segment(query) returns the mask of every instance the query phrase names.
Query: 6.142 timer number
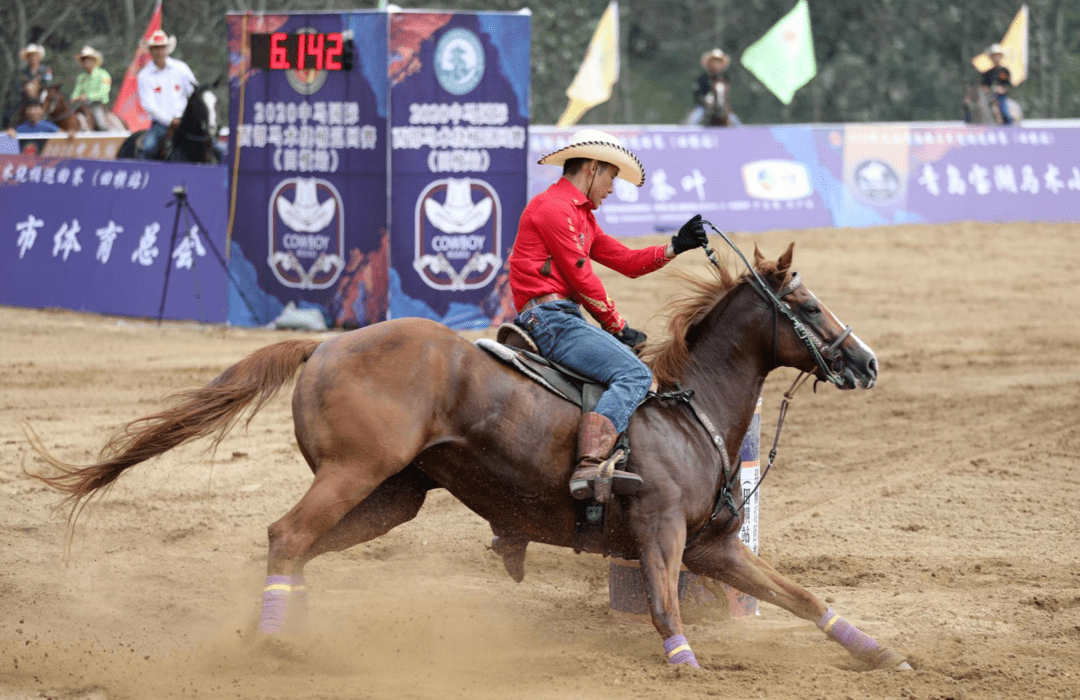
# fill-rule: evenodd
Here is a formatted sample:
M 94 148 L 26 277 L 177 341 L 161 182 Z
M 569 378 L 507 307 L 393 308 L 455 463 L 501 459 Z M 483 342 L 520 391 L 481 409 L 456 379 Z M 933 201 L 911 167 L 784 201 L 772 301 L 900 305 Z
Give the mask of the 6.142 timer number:
M 352 70 L 352 41 L 339 32 L 323 33 L 277 33 L 250 34 L 251 44 L 251 67 L 272 70 Z

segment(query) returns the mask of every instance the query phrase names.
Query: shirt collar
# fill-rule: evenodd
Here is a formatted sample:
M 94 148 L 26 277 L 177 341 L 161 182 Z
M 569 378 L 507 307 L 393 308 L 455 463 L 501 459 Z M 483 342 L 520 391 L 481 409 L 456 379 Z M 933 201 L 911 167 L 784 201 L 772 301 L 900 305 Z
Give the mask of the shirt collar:
M 551 189 L 569 198 L 575 206 L 591 211 L 595 209 L 593 203 L 574 185 L 566 177 L 560 177 L 558 181 L 552 185 Z

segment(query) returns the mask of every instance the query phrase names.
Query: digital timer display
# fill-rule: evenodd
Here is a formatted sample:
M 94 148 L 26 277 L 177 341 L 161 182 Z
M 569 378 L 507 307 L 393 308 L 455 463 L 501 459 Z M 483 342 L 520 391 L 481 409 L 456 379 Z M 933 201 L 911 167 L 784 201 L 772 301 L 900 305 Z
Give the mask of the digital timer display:
M 323 33 L 277 33 L 251 34 L 251 67 L 272 70 L 308 70 L 347 71 L 352 69 L 352 41 L 339 32 Z

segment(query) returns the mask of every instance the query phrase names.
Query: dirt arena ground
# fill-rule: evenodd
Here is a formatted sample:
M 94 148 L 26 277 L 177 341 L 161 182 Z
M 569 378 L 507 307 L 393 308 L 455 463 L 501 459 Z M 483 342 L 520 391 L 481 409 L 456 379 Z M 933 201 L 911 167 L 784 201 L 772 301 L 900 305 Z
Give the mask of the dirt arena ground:
M 703 668 L 696 672 L 668 667 L 652 626 L 616 622 L 607 610 L 607 559 L 533 544 L 523 584 L 514 584 L 490 550 L 488 526 L 442 491 L 433 492 L 418 518 L 378 540 L 311 563 L 311 635 L 269 645 L 253 638 L 266 559 L 266 527 L 298 499 L 311 479 L 294 444 L 287 391 L 207 461 L 197 443 L 130 471 L 84 521 L 68 565 L 63 562 L 65 522 L 56 495 L 21 471 L 37 466 L 19 426 L 27 420 L 57 457 L 89 463 L 116 426 L 152 411 L 169 390 L 204 383 L 252 350 L 298 334 L 127 319 L 0 307 L 0 695 L 1 699 L 286 698 L 621 699 L 625 698 L 1014 699 L 1080 697 L 1080 317 L 1080 225 L 959 225 L 777 232 L 735 239 L 749 253 L 755 241 L 774 259 L 790 239 L 797 241 L 795 265 L 810 288 L 879 354 L 880 382 L 871 392 L 801 391 L 789 413 L 777 464 L 762 489 L 761 555 L 859 626 L 910 657 L 913 673 L 861 672 L 811 624 L 764 604 L 757 619 L 723 619 L 705 614 L 686 630 Z M 656 334 L 662 326 L 658 311 L 676 284 L 662 273 L 634 281 L 606 275 L 610 291 L 632 323 Z M 763 444 L 771 442 L 779 401 L 795 372 L 781 369 L 765 384 Z M 677 261 L 681 269 L 704 271 L 705 256 L 692 252 Z

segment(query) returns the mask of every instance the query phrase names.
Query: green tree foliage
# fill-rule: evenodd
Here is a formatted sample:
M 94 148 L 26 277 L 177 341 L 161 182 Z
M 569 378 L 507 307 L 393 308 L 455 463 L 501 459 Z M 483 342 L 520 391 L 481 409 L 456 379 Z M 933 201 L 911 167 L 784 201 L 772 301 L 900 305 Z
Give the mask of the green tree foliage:
M 687 0 L 672 4 L 648 0 L 620 0 L 622 76 L 613 100 L 586 113 L 582 123 L 680 124 L 690 109 L 693 84 L 700 71 L 699 55 L 718 46 L 734 58 L 728 73 L 735 112 L 747 124 L 935 120 L 960 120 L 962 88 L 978 79 L 970 59 L 1003 36 L 1022 0 L 984 0 L 977 4 L 956 0 L 810 0 L 818 75 L 785 107 L 738 62 L 743 51 L 794 5 L 794 0 Z M 17 99 L 20 49 L 31 41 L 47 46 L 48 62 L 68 94 L 79 71 L 73 56 L 88 42 L 104 53 L 104 66 L 114 77 L 114 96 L 155 3 L 149 0 L 0 0 L 0 96 L 8 107 Z M 607 0 L 546 0 L 541 4 L 518 0 L 399 0 L 398 5 L 410 9 L 507 11 L 532 9 L 532 122 L 553 124 L 566 106 L 565 90 L 576 72 Z M 1029 79 L 1014 92 L 1029 118 L 1080 117 L 1080 4 L 1072 0 L 1030 0 Z M 298 0 L 164 0 L 164 29 L 179 38 L 176 55 L 189 63 L 199 79 L 210 82 L 227 71 L 225 11 L 282 12 L 373 9 L 377 1 Z M 227 110 L 227 88 L 218 90 Z

